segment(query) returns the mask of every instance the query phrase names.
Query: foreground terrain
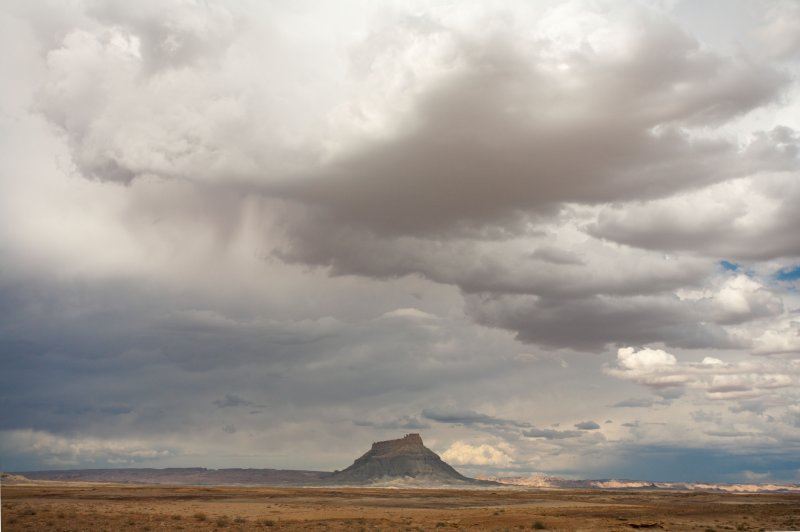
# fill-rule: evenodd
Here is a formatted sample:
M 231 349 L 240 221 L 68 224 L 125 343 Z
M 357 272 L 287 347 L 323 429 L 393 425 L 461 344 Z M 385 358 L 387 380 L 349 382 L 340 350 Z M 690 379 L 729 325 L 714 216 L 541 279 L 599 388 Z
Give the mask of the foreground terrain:
M 594 490 L 456 489 L 202 487 L 36 482 L 2 485 L 2 525 L 4 531 L 29 530 L 58 531 L 103 530 L 113 531 L 200 530 L 496 530 L 544 529 L 553 530 L 696 530 L 700 531 L 800 529 L 800 494 L 760 494 L 738 495 L 697 492 L 609 491 Z

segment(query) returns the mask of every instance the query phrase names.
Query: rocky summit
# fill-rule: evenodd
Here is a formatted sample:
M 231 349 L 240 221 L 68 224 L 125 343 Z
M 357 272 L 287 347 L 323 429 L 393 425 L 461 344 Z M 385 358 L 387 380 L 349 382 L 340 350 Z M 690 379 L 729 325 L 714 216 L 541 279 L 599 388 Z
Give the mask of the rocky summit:
M 397 481 L 411 481 L 419 483 L 454 484 L 475 484 L 484 482 L 463 476 L 445 462 L 435 453 L 424 446 L 420 434 L 413 433 L 399 439 L 375 442 L 370 450 L 354 462 L 350 467 L 332 474 L 328 481 L 338 484 L 366 484 Z

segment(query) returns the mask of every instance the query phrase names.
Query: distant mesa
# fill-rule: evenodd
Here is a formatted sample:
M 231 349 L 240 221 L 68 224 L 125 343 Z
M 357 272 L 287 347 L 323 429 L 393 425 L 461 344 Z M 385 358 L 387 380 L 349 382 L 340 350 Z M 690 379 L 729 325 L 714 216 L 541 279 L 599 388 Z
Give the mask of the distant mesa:
M 165 468 L 161 469 L 145 468 L 95 469 L 36 471 L 19 472 L 28 481 L 87 482 L 110 483 L 160 484 L 205 486 L 206 485 L 259 485 L 278 486 L 317 485 L 321 479 L 330 476 L 330 472 L 318 471 L 230 468 L 232 469 L 210 469 L 196 467 L 192 468 Z M 7 480 L 4 476 L 3 483 Z
M 415 432 L 399 439 L 375 442 L 370 450 L 358 459 L 349 467 L 341 471 L 334 472 L 327 480 L 331 483 L 342 485 L 356 485 L 398 481 L 411 481 L 415 483 L 450 484 L 495 484 L 490 482 L 473 479 L 463 476 L 445 462 L 435 453 L 424 446 L 421 436 Z

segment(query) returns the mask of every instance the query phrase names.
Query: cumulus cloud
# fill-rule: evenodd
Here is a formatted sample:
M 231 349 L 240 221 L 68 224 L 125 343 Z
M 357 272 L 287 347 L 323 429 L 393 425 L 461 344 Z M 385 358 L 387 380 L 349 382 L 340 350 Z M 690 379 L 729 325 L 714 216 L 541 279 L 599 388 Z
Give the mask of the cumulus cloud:
M 761 335 L 754 339 L 754 343 L 753 354 L 760 355 L 772 355 L 776 354 L 789 355 L 795 355 L 800 354 L 800 321 L 796 320 L 792 317 L 775 324 L 775 327 L 764 331 Z
M 706 398 L 714 400 L 734 400 L 760 398 L 771 398 L 788 405 L 794 399 L 795 393 L 793 388 L 796 383 L 800 367 L 793 360 L 761 363 L 748 361 L 744 362 L 728 363 L 713 357 L 705 357 L 700 363 L 680 363 L 675 356 L 663 350 L 647 348 L 638 349 L 628 347 L 618 349 L 616 365 L 606 369 L 607 373 L 613 376 L 638 383 L 656 390 L 665 389 L 681 390 L 685 388 L 703 391 Z
M 457 465 L 477 465 L 503 467 L 507 467 L 512 464 L 513 459 L 508 453 L 508 449 L 498 448 L 489 444 L 473 445 L 460 441 L 455 441 L 441 456 L 444 461 Z
M 647 370 L 675 366 L 678 360 L 672 355 L 662 350 L 654 349 L 642 349 L 637 351 L 633 348 L 622 348 L 618 350 L 618 365 L 626 370 Z
M 126 183 L 149 176 L 221 184 L 271 174 L 270 169 L 285 172 L 294 165 L 293 130 L 302 132 L 310 120 L 278 103 L 286 98 L 309 99 L 300 91 L 289 91 L 306 73 L 299 53 L 291 63 L 278 51 L 287 44 L 276 28 L 262 25 L 269 12 L 257 17 L 247 16 L 242 7 L 226 3 L 196 4 L 172 1 L 165 3 L 144 2 L 132 7 L 122 1 L 96 4 L 86 11 L 89 21 L 65 33 L 63 40 L 46 52 L 46 77 L 36 96 L 36 107 L 67 135 L 75 163 L 82 174 L 93 179 Z M 281 77 L 266 76 L 267 68 L 282 72 Z M 267 41 L 252 38 L 257 32 L 271 36 Z M 319 104 L 309 101 L 306 110 Z
M 195 5 L 179 2 L 140 2 L 135 5 L 119 1 L 92 4 L 88 13 L 106 24 L 127 29 L 135 39 L 137 56 L 143 60 L 145 73 L 153 73 L 161 70 L 195 66 L 200 63 L 217 62 L 234 40 L 237 30 L 243 21 L 222 4 L 207 4 L 200 9 Z

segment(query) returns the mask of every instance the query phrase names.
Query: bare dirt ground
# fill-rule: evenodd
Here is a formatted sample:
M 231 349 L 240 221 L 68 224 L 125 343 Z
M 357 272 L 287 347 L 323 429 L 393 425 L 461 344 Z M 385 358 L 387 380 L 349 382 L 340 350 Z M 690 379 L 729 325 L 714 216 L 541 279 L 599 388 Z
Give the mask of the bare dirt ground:
M 768 494 L 737 495 L 699 492 L 599 491 L 482 489 L 478 490 L 432 489 L 213 487 L 120 485 L 37 482 L 2 485 L 2 531 L 9 532 L 20 530 L 45 531 L 146 531 L 169 530 L 205 531 L 288 530 L 350 531 L 403 530 L 489 530 L 628 531 L 637 529 L 695 531 L 758 530 L 800 530 L 800 495 Z

